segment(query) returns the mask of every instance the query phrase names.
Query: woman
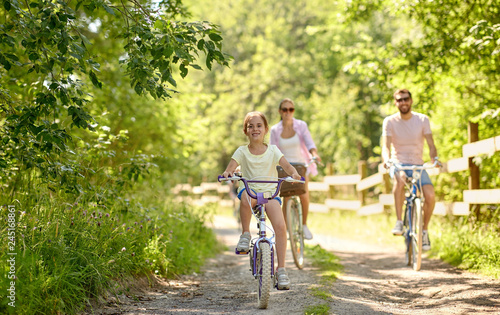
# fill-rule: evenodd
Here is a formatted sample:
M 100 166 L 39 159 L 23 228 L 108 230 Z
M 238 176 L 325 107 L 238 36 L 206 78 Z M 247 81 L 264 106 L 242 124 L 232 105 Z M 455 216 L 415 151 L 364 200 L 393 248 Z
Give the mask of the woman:
M 281 150 L 288 162 L 301 163 L 307 164 L 312 157 L 316 157 L 318 161 L 321 161 L 314 142 L 311 136 L 306 122 L 294 118 L 295 104 L 290 98 L 284 98 L 279 105 L 279 112 L 282 120 L 271 128 L 271 133 L 270 144 L 276 145 Z M 303 226 L 305 239 L 312 239 L 312 234 L 307 226 L 307 220 L 309 208 L 309 198 L 308 183 L 309 181 L 308 174 L 317 175 L 317 170 L 316 166 L 313 162 L 308 168 L 306 175 L 306 182 L 305 184 L 306 192 L 299 196 L 302 205 L 303 213 Z M 285 201 L 283 204 L 283 211 L 285 211 L 285 205 L 289 198 L 285 197 Z

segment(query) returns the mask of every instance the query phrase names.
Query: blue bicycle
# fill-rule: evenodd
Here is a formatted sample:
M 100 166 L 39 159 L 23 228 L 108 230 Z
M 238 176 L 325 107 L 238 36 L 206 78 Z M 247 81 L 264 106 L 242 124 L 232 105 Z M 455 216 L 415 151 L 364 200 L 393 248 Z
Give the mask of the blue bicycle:
M 406 246 L 406 264 L 412 267 L 415 271 L 419 271 L 421 267 L 422 253 L 423 218 L 424 195 L 421 190 L 421 175 L 423 170 L 433 168 L 440 164 L 437 159 L 433 164 L 403 166 L 392 161 L 388 161 L 388 164 L 395 172 L 399 171 L 412 170 L 412 176 L 406 176 L 406 180 L 405 187 L 406 187 L 404 215 L 403 224 L 404 222 L 404 230 L 403 234 Z
M 271 284 L 274 280 L 274 285 L 277 289 L 277 280 L 275 276 L 274 259 L 275 246 L 274 237 L 274 231 L 270 228 L 273 234 L 271 237 L 267 237 L 266 232 L 268 227 L 266 224 L 266 204 L 277 196 L 283 182 L 291 182 L 304 183 L 306 179 L 296 180 L 290 177 L 282 178 L 275 180 L 260 180 L 248 179 L 239 176 L 235 176 L 227 178 L 219 175 L 218 182 L 231 180 L 243 182 L 247 193 L 250 197 L 257 200 L 257 204 L 253 208 L 253 214 L 257 220 L 257 227 L 259 231 L 257 238 L 252 239 L 249 252 L 240 252 L 236 251 L 236 254 L 250 254 L 250 265 L 252 274 L 258 281 L 257 301 L 259 308 L 263 309 L 267 308 L 270 295 Z M 249 183 L 275 183 L 277 186 L 275 193 L 263 193 L 255 192 L 249 188 Z

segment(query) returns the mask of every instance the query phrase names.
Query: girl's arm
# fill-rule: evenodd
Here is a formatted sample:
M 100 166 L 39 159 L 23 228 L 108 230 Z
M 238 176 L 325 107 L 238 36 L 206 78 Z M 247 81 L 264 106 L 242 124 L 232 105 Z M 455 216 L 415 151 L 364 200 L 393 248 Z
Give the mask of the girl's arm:
M 300 180 L 301 178 L 296 169 L 288 162 L 284 156 L 279 160 L 279 165 L 283 168 L 285 172 L 293 178 L 297 180 Z
M 226 169 L 223 173 L 222 176 L 226 178 L 231 177 L 233 176 L 234 172 L 238 166 L 239 164 L 233 159 L 232 158 L 228 165 Z

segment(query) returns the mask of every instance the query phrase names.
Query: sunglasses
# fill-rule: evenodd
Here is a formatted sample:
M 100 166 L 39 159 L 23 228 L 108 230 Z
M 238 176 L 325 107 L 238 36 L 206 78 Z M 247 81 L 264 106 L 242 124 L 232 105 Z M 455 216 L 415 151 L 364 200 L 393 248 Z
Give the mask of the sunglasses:
M 288 112 L 293 113 L 295 109 L 293 108 L 282 108 L 281 111 L 285 113 Z
M 401 103 L 401 102 L 405 102 L 410 100 L 410 97 L 404 97 L 406 98 L 402 98 L 396 99 L 396 102 Z

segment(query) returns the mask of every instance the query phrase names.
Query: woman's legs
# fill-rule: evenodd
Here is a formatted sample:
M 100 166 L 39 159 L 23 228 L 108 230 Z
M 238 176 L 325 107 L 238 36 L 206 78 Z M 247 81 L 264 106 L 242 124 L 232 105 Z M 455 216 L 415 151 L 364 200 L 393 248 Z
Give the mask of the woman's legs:
M 309 180 L 308 176 L 305 176 L 305 193 L 299 196 L 302 207 L 303 221 L 303 225 L 307 225 L 307 219 L 309 210 L 309 206 L 310 202 L 308 186 Z

